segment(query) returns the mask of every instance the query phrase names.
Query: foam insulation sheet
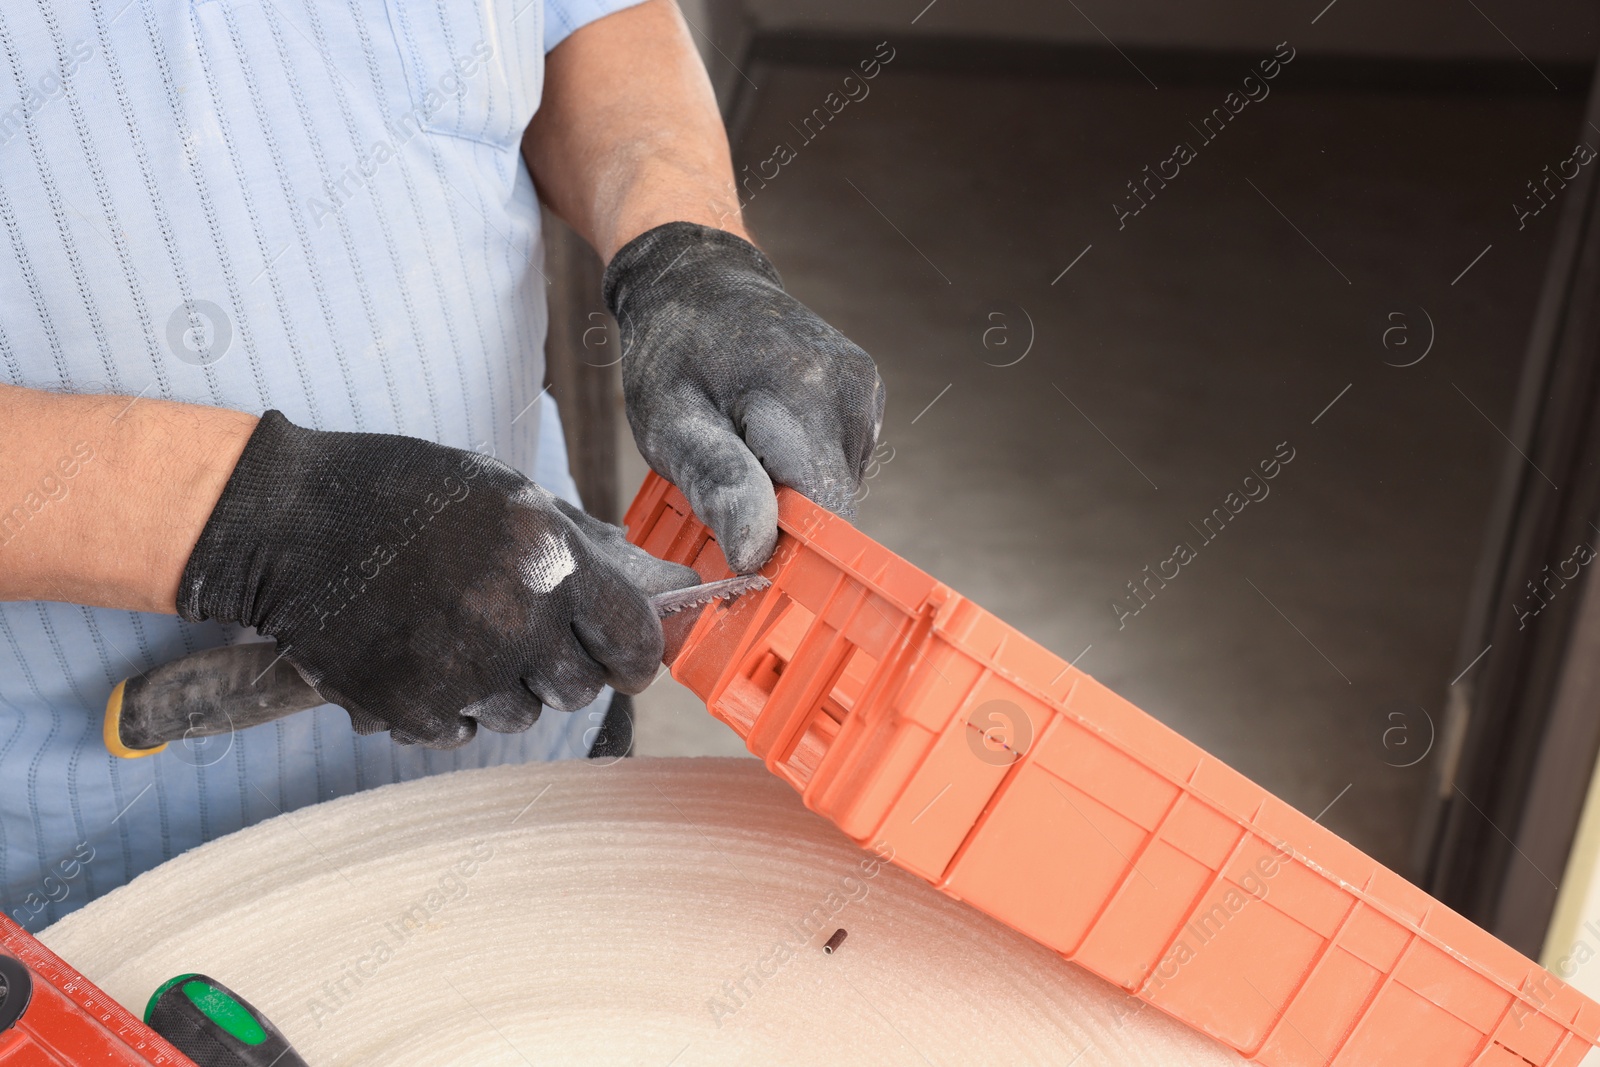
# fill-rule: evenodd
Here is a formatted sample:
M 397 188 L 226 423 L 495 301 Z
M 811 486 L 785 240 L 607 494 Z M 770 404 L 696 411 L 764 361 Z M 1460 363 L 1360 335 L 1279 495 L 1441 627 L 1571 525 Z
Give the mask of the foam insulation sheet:
M 1079 1067 L 1213 1067 L 1244 1060 L 850 842 L 754 760 L 630 759 L 607 766 L 581 761 L 467 771 L 378 789 L 285 815 L 189 852 L 64 919 L 42 935 L 47 944 L 136 1013 L 161 981 L 188 970 L 208 973 L 236 989 L 273 1019 L 313 1067 L 343 1065 L 710 1064 L 1075 1064 Z M 821 946 L 841 927 L 849 936 L 831 956 Z

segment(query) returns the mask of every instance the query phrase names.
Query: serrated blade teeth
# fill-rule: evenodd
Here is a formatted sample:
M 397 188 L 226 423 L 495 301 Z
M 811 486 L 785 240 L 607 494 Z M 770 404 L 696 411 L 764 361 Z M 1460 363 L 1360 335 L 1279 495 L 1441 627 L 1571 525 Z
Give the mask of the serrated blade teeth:
M 719 598 L 713 595 L 690 601 L 682 602 L 666 608 L 662 609 L 662 615 L 668 615 L 675 614 L 690 608 L 701 606 Z
M 747 575 L 716 581 L 656 595 L 649 600 L 659 619 L 693 608 L 701 607 L 714 601 L 733 598 L 745 592 L 767 587 L 771 584 L 770 580 L 760 575 Z

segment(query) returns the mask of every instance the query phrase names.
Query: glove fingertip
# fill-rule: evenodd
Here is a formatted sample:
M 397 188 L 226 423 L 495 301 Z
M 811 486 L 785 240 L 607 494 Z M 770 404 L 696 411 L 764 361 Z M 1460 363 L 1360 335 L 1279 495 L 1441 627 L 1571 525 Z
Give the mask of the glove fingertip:
M 661 664 L 665 649 L 665 637 L 663 636 L 662 652 L 650 657 L 643 658 L 638 665 L 630 665 L 613 673 L 608 682 L 616 692 L 631 696 L 636 695 L 648 689 L 655 680 Z
M 622 540 L 612 543 L 599 543 L 603 556 L 619 568 L 628 581 L 648 597 L 696 584 L 701 581 L 698 573 L 689 567 L 658 558 L 642 548 Z
M 660 561 L 660 566 L 656 570 L 659 575 L 653 584 L 660 587 L 647 590 L 651 595 L 689 587 L 701 583 L 701 576 L 692 567 L 667 561 Z
M 712 530 L 728 564 L 736 573 L 745 574 L 756 572 L 772 555 L 778 536 L 776 496 L 769 481 L 764 476 L 759 490 L 751 491 L 747 486 L 731 487 L 721 486 L 696 494 L 700 499 L 690 499 L 694 510 Z
M 406 746 L 419 746 L 437 750 L 447 750 L 461 747 L 473 739 L 477 731 L 477 721 L 456 715 L 453 722 L 442 726 L 425 737 L 414 734 L 401 727 L 395 727 L 390 730 L 391 739 L 394 743 Z
M 368 736 L 388 730 L 388 725 L 382 720 L 357 709 L 346 707 L 345 710 L 351 721 L 352 728 L 357 735 Z
M 498 733 L 519 733 L 530 729 L 538 719 L 542 710 L 542 705 L 523 680 L 520 691 L 510 691 L 494 694 L 462 709 L 461 715 L 476 722 L 482 727 Z
M 725 556 L 731 569 L 738 574 L 751 574 L 757 572 L 773 554 L 776 545 L 777 533 L 775 525 L 770 533 L 758 533 L 745 526 L 733 534 L 722 533 L 718 535 L 719 545 L 723 546 Z
M 646 689 L 654 680 L 665 651 L 665 636 L 660 623 L 652 613 L 632 641 L 615 649 L 606 662 L 607 671 L 606 682 L 619 692 L 634 695 Z

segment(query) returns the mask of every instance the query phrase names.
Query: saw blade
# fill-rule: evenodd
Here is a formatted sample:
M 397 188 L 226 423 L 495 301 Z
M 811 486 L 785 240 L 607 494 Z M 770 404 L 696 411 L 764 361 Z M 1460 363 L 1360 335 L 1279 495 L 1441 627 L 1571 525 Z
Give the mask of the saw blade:
M 732 598 L 746 592 L 765 588 L 771 584 L 770 579 L 758 574 L 732 577 L 651 596 L 649 601 L 658 618 L 663 618 L 681 611 L 706 604 L 715 600 Z

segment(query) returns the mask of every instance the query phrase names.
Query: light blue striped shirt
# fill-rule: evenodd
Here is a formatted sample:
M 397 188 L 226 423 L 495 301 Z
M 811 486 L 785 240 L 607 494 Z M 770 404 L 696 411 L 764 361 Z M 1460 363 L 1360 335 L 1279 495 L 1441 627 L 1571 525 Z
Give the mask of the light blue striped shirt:
M 43 389 L 166 398 L 257 412 L 276 407 L 301 426 L 407 434 L 494 454 L 573 499 L 555 408 L 540 398 L 546 313 L 537 197 L 519 154 L 520 135 L 541 100 L 544 54 L 574 29 L 633 0 L 47 0 L 0 10 L 0 260 L 0 381 Z M 462 749 L 439 754 L 355 736 L 343 711 L 328 706 L 191 752 L 178 744 L 152 759 L 116 761 L 99 740 L 104 703 L 114 682 L 189 652 L 250 636 L 237 628 L 55 603 L 0 603 L 0 909 L 34 930 L 183 850 L 273 815 L 353 791 L 452 769 L 584 754 L 607 699 L 570 717 L 547 711 L 532 731 L 511 737 L 484 732 Z M 0 529 L 0 567 L 8 538 L 50 537 L 52 524 L 93 519 L 72 512 L 71 481 L 104 476 L 91 458 L 41 498 L 0 502 L 0 517 L 24 503 L 23 517 Z

